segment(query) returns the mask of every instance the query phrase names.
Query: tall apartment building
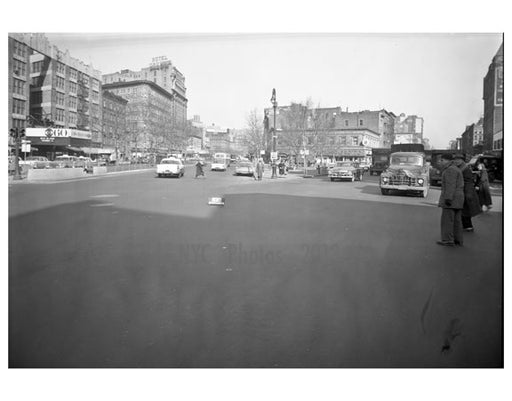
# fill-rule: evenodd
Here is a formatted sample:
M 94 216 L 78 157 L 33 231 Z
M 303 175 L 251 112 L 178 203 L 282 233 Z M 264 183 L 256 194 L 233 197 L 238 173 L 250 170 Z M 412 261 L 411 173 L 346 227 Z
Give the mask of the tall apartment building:
M 102 118 L 101 99 L 101 74 L 91 66 L 71 57 L 68 51 L 62 51 L 50 43 L 44 34 L 36 33 L 9 33 L 9 95 L 11 116 L 9 125 L 13 127 L 25 126 L 30 127 L 51 127 L 61 129 L 60 133 L 70 140 L 74 137 L 83 143 L 84 138 L 90 138 L 88 145 L 100 145 L 102 141 L 101 122 Z M 51 143 L 41 141 L 39 133 L 31 130 L 33 137 L 29 138 L 34 145 L 41 149 L 42 154 L 49 153 L 50 158 L 57 151 L 66 151 Z
M 185 80 L 184 75 L 164 56 L 153 58 L 149 66 L 138 71 L 134 71 L 126 69 L 113 73 L 103 75 L 103 84 L 112 84 L 120 82 L 141 81 L 148 81 L 159 86 L 168 92 L 172 97 L 172 101 L 169 107 L 169 112 L 172 116 L 172 120 L 175 127 L 185 128 L 187 118 L 187 104 Z
M 484 118 L 483 122 L 484 140 L 483 149 L 488 151 L 493 150 L 503 150 L 503 95 L 504 97 L 503 77 L 504 58 L 503 51 L 503 43 L 502 43 L 488 68 L 488 71 L 483 81 Z
M 103 146 L 109 147 L 114 149 L 113 158 L 116 160 L 121 157 L 126 157 L 131 153 L 129 148 L 130 142 L 126 137 L 126 112 L 128 100 L 125 99 L 112 93 L 107 90 L 103 90 L 102 93 L 103 102 L 102 107 L 102 120 Z
M 103 89 L 127 100 L 126 111 L 126 140 L 131 142 L 132 147 L 136 153 L 144 153 L 149 151 L 164 152 L 173 149 L 182 149 L 186 144 L 181 131 L 177 130 L 170 110 L 174 101 L 173 95 L 152 81 L 142 80 L 128 80 L 103 85 Z
M 10 115 L 8 123 L 8 129 L 17 128 L 21 129 L 26 127 L 29 111 L 30 89 L 30 58 L 31 50 L 24 40 L 17 35 L 12 37 L 10 33 L 8 40 L 8 108 Z

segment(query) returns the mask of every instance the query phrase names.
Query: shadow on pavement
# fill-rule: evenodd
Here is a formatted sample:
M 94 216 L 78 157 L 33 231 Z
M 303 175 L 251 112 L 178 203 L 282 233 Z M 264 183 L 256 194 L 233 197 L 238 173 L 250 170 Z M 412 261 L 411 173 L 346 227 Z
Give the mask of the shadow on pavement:
M 484 219 L 475 219 L 476 232 L 467 238 L 463 249 L 438 247 L 439 211 L 422 207 L 341 199 L 307 198 L 286 195 L 226 194 L 226 206 L 217 209 L 208 220 L 118 208 L 115 199 L 70 203 L 13 217 L 9 221 L 9 367 L 503 367 L 502 330 L 502 214 L 487 215 Z

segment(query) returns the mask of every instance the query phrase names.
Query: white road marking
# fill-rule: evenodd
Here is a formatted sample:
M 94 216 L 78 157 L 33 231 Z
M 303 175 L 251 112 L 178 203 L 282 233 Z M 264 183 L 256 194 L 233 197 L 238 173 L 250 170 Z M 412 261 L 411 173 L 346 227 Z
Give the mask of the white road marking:
M 94 198 L 108 198 L 119 197 L 119 195 L 117 194 L 102 194 L 98 195 L 92 195 L 89 197 Z
M 112 206 L 115 204 L 113 203 L 102 203 L 98 204 L 92 204 L 89 206 L 94 207 L 99 207 Z

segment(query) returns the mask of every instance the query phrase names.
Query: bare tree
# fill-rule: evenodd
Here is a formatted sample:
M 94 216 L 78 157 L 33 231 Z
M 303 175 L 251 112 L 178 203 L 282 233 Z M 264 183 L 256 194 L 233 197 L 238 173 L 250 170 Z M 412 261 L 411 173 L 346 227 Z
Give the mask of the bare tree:
M 292 102 L 288 110 L 283 113 L 284 115 L 281 119 L 282 130 L 279 135 L 279 141 L 284 147 L 288 148 L 290 153 L 297 155 L 300 153 L 301 149 L 308 148 L 308 139 L 307 135 L 308 131 L 311 112 L 312 101 L 309 97 L 304 103 L 296 103 Z
M 255 154 L 257 158 L 260 151 L 265 149 L 265 140 L 263 127 L 262 116 L 257 109 L 252 109 L 246 117 L 246 121 L 247 127 L 245 140 L 250 154 Z

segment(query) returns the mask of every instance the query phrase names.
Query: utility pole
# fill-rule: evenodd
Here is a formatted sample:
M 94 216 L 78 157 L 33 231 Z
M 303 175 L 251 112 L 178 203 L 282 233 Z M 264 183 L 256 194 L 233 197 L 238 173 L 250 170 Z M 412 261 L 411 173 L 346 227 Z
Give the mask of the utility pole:
M 26 137 L 25 133 L 25 129 L 23 128 L 14 128 L 10 129 L 10 136 L 14 139 L 15 149 L 15 157 L 14 161 L 15 165 L 15 174 L 13 178 L 15 180 L 20 180 L 21 178 L 19 162 L 19 156 L 21 140 Z

